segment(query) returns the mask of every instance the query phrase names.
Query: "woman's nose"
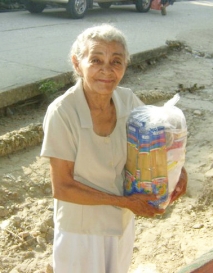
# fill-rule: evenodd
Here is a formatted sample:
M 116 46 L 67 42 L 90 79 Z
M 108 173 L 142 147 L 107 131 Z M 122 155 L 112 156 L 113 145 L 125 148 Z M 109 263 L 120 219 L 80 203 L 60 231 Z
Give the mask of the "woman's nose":
M 108 73 L 112 71 L 112 65 L 109 63 L 104 63 L 102 66 L 102 70 L 106 73 Z

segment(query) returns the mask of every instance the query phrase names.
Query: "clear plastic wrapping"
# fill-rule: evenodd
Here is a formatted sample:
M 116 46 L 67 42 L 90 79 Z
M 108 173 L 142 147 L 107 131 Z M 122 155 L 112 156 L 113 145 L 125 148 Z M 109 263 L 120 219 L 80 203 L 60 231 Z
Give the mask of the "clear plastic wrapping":
M 185 160 L 185 152 L 187 137 L 187 129 L 185 117 L 182 111 L 178 107 L 174 106 L 179 99 L 179 95 L 177 93 L 175 96 L 161 107 L 149 105 L 137 107 L 130 114 L 127 124 L 127 160 L 125 174 L 124 191 L 125 195 L 130 195 L 134 193 L 141 193 L 146 194 L 153 193 L 158 196 L 158 201 L 150 201 L 151 204 L 160 208 L 165 208 L 169 203 L 171 195 L 175 188 L 180 176 Z

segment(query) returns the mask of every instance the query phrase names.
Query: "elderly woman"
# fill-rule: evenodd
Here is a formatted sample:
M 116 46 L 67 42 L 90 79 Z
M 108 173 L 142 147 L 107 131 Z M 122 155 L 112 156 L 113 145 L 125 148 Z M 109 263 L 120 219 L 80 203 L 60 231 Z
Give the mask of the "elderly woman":
M 118 87 L 119 83 L 124 75 L 129 58 L 126 42 L 122 33 L 117 29 L 109 25 L 101 25 L 86 30 L 78 36 L 71 50 L 71 60 L 78 79 L 76 85 L 71 88 L 64 94 L 55 100 L 49 107 L 44 120 L 44 138 L 41 155 L 50 158 L 50 166 L 53 194 L 55 205 L 54 217 L 55 227 L 53 254 L 54 273 L 127 273 L 130 265 L 134 239 L 134 214 L 149 217 L 165 212 L 148 204 L 148 200 L 156 200 L 154 195 L 142 195 L 123 196 L 124 168 L 126 162 L 127 150 L 126 121 L 132 109 L 143 104 L 133 93 L 130 89 Z

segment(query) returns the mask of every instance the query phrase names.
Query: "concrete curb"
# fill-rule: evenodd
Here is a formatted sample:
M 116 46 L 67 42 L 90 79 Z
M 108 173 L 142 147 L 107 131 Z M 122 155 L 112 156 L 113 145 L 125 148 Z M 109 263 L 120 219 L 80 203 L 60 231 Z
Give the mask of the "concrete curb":
M 130 66 L 139 64 L 152 59 L 158 58 L 169 53 L 171 50 L 172 46 L 164 45 L 166 46 L 163 46 L 150 50 L 134 54 L 133 54 L 130 56 L 131 58 Z M 182 46 L 182 44 L 178 44 L 177 46 L 176 44 L 176 48 Z
M 178 273 L 212 273 L 213 271 L 213 249 L 206 253 L 202 255 L 202 256 L 195 260 L 190 264 L 186 266 L 185 267 L 178 271 Z
M 44 81 L 51 80 L 57 83 L 63 83 L 63 87 L 64 86 L 72 82 L 73 76 L 73 72 L 68 72 L 55 76 L 56 77 L 47 78 L 41 81 L 36 82 L 22 86 L 14 88 L 15 89 L 7 90 L 5 91 L 0 93 L 0 109 L 2 108 L 9 107 L 9 106 L 25 100 L 29 99 L 38 95 L 41 95 L 41 91 L 39 89 L 40 86 Z

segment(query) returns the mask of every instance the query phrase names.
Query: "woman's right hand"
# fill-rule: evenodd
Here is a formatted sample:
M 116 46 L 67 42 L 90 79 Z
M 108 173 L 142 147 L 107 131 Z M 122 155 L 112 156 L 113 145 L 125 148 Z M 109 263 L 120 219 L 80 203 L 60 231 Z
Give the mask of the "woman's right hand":
M 150 201 L 155 201 L 158 199 L 155 195 L 151 194 L 134 194 L 132 195 L 127 197 L 129 201 L 129 208 L 134 214 L 145 217 L 153 217 L 157 215 L 163 214 L 166 211 L 163 209 L 159 209 L 148 203 Z

